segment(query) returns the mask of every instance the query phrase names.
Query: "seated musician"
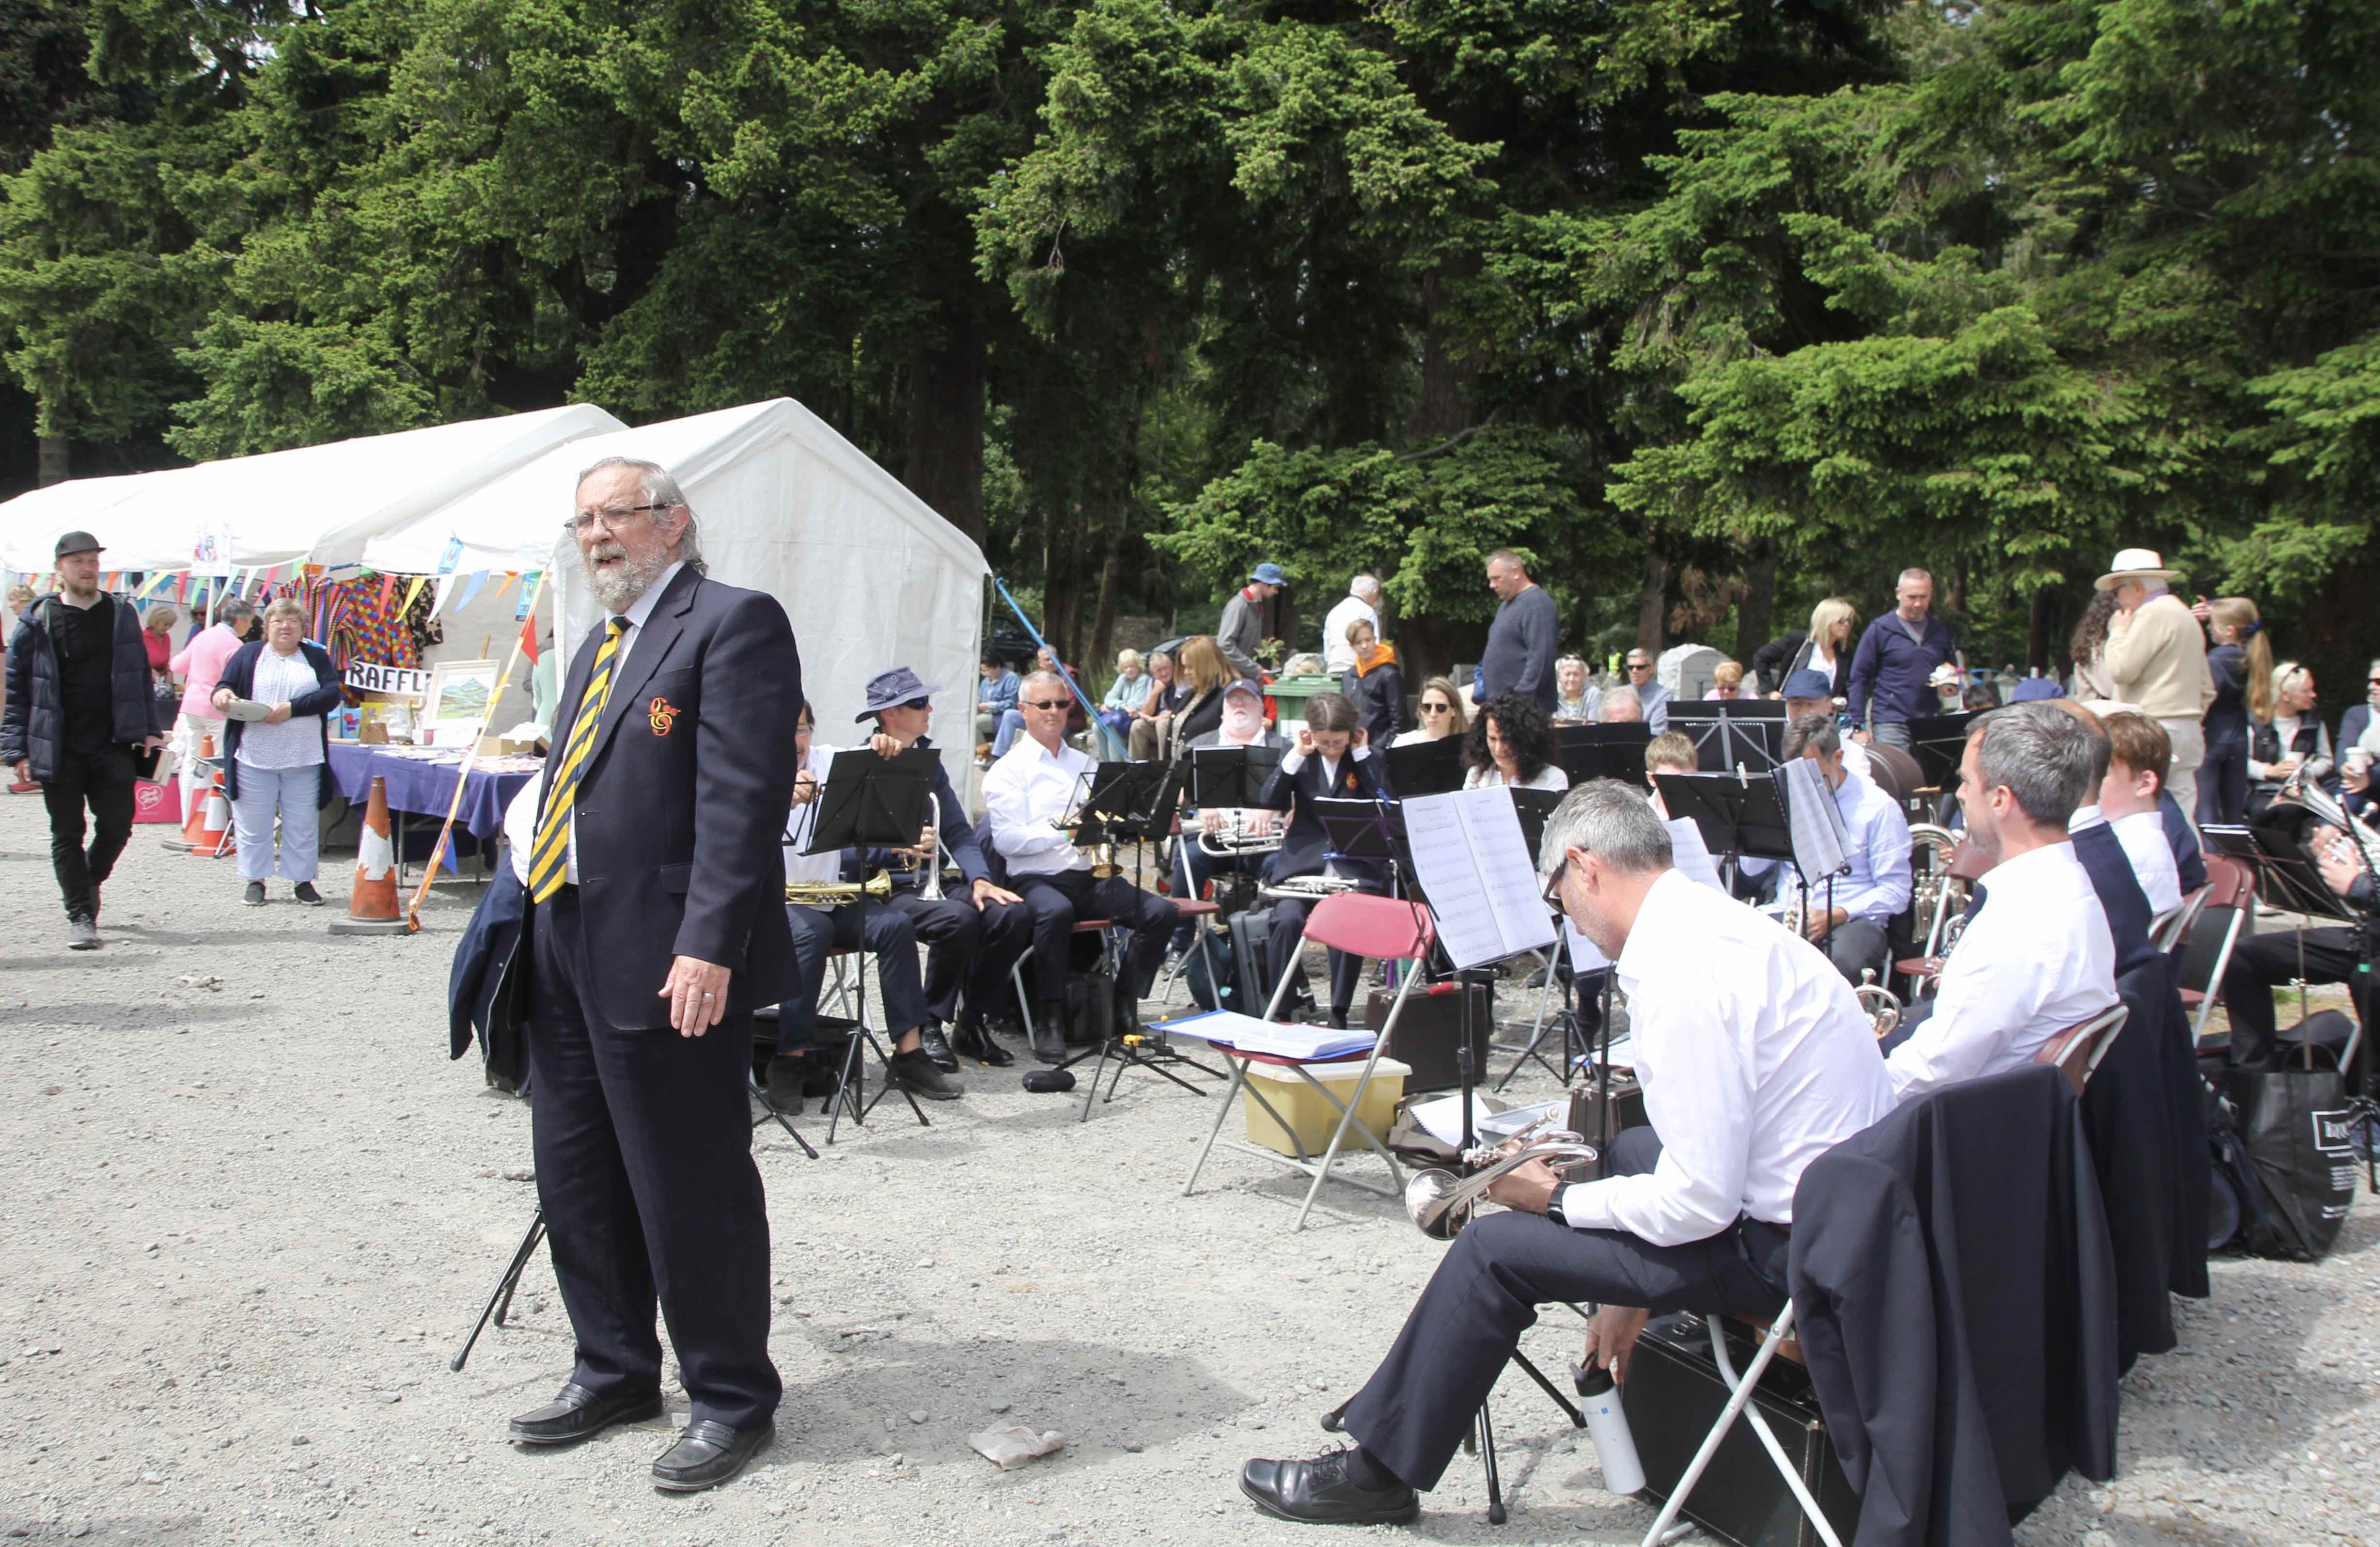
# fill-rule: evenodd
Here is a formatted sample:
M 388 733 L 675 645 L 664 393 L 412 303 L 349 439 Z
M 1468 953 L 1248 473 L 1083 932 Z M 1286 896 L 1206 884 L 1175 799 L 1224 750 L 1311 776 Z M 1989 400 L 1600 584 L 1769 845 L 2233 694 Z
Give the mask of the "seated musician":
M 1539 861 L 1547 895 L 1615 965 L 1632 1016 L 1635 1068 L 1651 1124 L 1617 1136 L 1606 1180 L 1562 1184 L 1537 1161 L 1501 1177 L 1488 1195 L 1511 1212 L 1484 1214 L 1457 1235 L 1382 1364 L 1343 1410 L 1342 1423 L 1359 1446 L 1305 1461 L 1250 1460 L 1242 1472 L 1241 1490 L 1269 1514 L 1307 1523 L 1404 1523 L 1419 1513 L 1415 1491 L 1434 1488 L 1542 1302 L 1597 1302 L 1586 1357 L 1622 1376 L 1642 1325 L 1656 1311 L 1773 1317 L 1783 1306 L 1794 1187 L 1811 1160 L 1888 1115 L 1893 1103 L 1866 1015 L 1851 989 L 1817 950 L 1741 905 L 1672 870 L 1670 834 L 1633 786 L 1600 779 L 1574 788 L 1548 820 Z
M 2119 979 L 2155 959 L 2156 953 L 2149 935 L 2154 914 L 2146 893 L 2123 846 L 2099 806 L 2099 798 L 2110 769 L 2113 746 L 2098 713 L 2073 700 L 2042 700 L 2044 706 L 2064 713 L 2086 729 L 2096 760 L 2086 794 L 2068 823 L 2076 856 L 2089 876 L 2107 920 L 2116 951 L 2115 973 Z
M 2135 712 L 2119 712 L 2105 715 L 2101 722 L 2110 742 L 2109 768 L 2099 791 L 2098 807 L 2130 862 L 2154 916 L 2180 907 L 2183 894 L 2176 859 L 2159 805 L 2171 756 L 2169 736 L 2159 723 Z
M 1557 792 L 1568 789 L 1569 776 L 1555 760 L 1555 746 L 1549 720 L 1534 699 L 1509 691 L 1484 704 L 1465 740 L 1462 754 L 1466 772 L 1463 786 L 1465 790 L 1500 786 Z
M 2279 933 L 2243 935 L 2237 943 L 2224 972 L 2220 990 L 2230 1025 L 2228 1062 L 2236 1068 L 2269 1069 L 2275 1057 L 2276 1024 L 2273 988 L 2300 979 L 2310 984 L 2348 983 L 2354 986 L 2356 1019 L 2368 1029 L 2380 1013 L 2380 993 L 2361 969 L 2365 958 L 2363 935 L 2380 911 L 2380 890 L 2351 841 L 2336 828 L 2317 827 L 2309 833 L 2309 846 L 2325 883 L 2363 916 L 2358 927 L 2329 926 Z M 2361 1089 L 2360 1076 L 2350 1065 L 2350 1091 Z M 2365 847 L 2380 859 L 2380 843 L 2367 838 Z
M 1842 753 L 1843 740 L 1832 713 L 1815 712 L 1789 722 L 1782 745 L 1783 757 L 1814 761 L 1833 796 L 1845 829 L 1847 872 L 1803 886 L 1790 866 L 1758 858 L 1742 862 L 1747 874 L 1775 870 L 1779 901 L 1791 894 L 1803 894 L 1804 933 L 1828 955 L 1850 983 L 1861 983 L 1864 970 L 1875 970 L 1880 981 L 1888 964 L 1888 932 L 1893 919 L 1908 907 L 1912 892 L 1912 835 L 1900 806 L 1874 784 L 1850 776 Z
M 1220 846 L 1238 841 L 1262 846 L 1278 834 L 1278 813 L 1259 808 L 1206 807 L 1184 814 L 1184 831 L 1174 847 L 1173 883 L 1175 897 L 1203 898 L 1208 881 L 1218 873 L 1259 874 L 1270 855 L 1269 846 L 1221 858 L 1207 853 L 1198 840 L 1200 834 Z M 1253 747 L 1285 752 L 1290 743 L 1264 725 L 1261 686 L 1251 679 L 1237 679 L 1224 688 L 1221 725 L 1190 741 L 1184 750 L 1194 761 L 1200 749 Z M 1191 944 L 1187 921 L 1177 929 L 1173 944 L 1178 950 Z M 1185 789 L 1191 788 L 1189 769 L 1184 769 Z
M 932 817 L 914 850 L 872 851 L 856 871 L 889 870 L 894 889 L 889 907 L 905 915 L 928 950 L 924 981 L 927 1021 L 921 1031 L 921 1047 L 946 1074 L 958 1072 L 957 1054 L 1000 1067 L 1014 1062 L 986 1024 L 1008 993 L 1010 968 L 1030 937 L 1030 915 L 1019 896 L 993 883 L 974 825 L 943 765 L 937 761 Z M 913 747 L 930 749 L 931 695 L 941 689 L 924 685 L 911 668 L 899 665 L 870 679 L 860 719 L 877 722 L 869 747 L 887 759 Z M 961 873 L 956 895 L 940 895 L 939 871 L 945 855 Z M 953 1028 L 946 1042 L 941 1028 Z
M 1372 800 L 1389 793 L 1383 759 L 1374 757 L 1354 704 L 1340 693 L 1323 692 L 1309 698 L 1294 744 L 1258 794 L 1261 806 L 1290 813 L 1281 846 L 1265 871 L 1268 883 L 1275 886 L 1295 878 L 1330 875 L 1354 883 L 1354 889 L 1383 895 L 1389 890 L 1390 871 L 1381 860 L 1331 859 L 1330 839 L 1313 802 L 1323 798 Z M 1305 920 L 1319 895 L 1311 898 L 1278 897 L 1273 901 L 1268 954 L 1277 974 L 1297 953 Z M 1344 1028 L 1362 971 L 1362 958 L 1330 950 L 1330 1024 Z
M 1698 753 L 1691 738 L 1682 732 L 1669 732 L 1649 740 L 1645 752 L 1645 782 L 1651 789 L 1650 804 L 1663 821 L 1670 819 L 1656 779 L 1660 774 L 1692 774 L 1698 772 Z
M 1840 722 L 1841 708 L 1833 695 L 1832 678 L 1826 673 L 1808 667 L 1789 674 L 1781 688 L 1789 725 L 1812 713 L 1821 713 Z M 1871 755 L 1866 745 L 1845 737 L 1840 748 L 1843 765 L 1852 776 L 1875 784 Z
M 1048 1064 L 1064 1063 L 1065 986 L 1072 932 L 1077 920 L 1105 919 L 1132 931 L 1120 990 L 1136 1001 L 1149 992 L 1179 914 L 1172 902 L 1140 889 L 1123 874 L 1095 878 L 1090 858 L 1077 847 L 1070 828 L 1079 792 L 1096 762 L 1062 740 L 1071 698 L 1062 679 L 1052 672 L 1038 671 L 1025 678 L 1020 701 L 1026 731 L 983 779 L 986 822 L 992 847 L 1003 859 L 1010 884 L 1030 912 L 1036 1005 L 1026 1031 L 1035 1058 Z
M 965 1093 L 958 1081 L 936 1066 L 920 1043 L 928 1011 L 918 970 L 917 934 L 908 916 L 888 905 L 865 906 L 857 901 L 787 905 L 799 991 L 780 1006 L 778 1046 L 765 1077 L 771 1103 L 789 1112 L 799 1112 L 804 1063 L 815 1036 L 816 1017 L 831 954 L 864 949 L 874 954 L 878 969 L 881 1023 L 892 1041 L 892 1079 L 909 1093 L 933 1100 L 954 1100 Z M 797 722 L 796 746 L 802 761 L 782 839 L 788 884 L 840 883 L 844 871 L 844 852 L 807 855 L 834 748 L 813 744 L 814 711 L 806 700 Z
M 1969 841 L 1995 864 L 1975 888 L 1962 935 L 1946 960 L 1936 996 L 1914 1007 L 1884 1045 L 1896 1099 L 1906 1101 L 1954 1082 L 1998 1073 L 2027 1064 L 2054 1034 L 2115 1005 L 2115 948 L 2106 912 L 2069 835 L 2068 822 L 2099 774 L 2101 753 L 2088 729 L 2050 702 L 2014 704 L 1970 722 L 1958 789 Z

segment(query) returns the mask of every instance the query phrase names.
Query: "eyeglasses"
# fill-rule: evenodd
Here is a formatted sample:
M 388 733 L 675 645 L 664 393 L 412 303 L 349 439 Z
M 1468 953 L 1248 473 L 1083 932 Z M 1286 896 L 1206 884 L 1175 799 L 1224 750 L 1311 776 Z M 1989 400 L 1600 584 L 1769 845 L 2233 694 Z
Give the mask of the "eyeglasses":
M 582 512 L 565 523 L 565 529 L 575 535 L 582 536 L 591 530 L 595 523 L 600 519 L 607 530 L 620 530 L 635 514 L 669 509 L 669 505 L 656 503 L 625 507 L 608 507 L 589 512 Z
M 1651 663 L 1638 662 L 1629 662 L 1626 668 L 1631 673 L 1653 670 Z
M 1563 906 L 1560 894 L 1560 883 L 1570 860 L 1566 852 L 1562 859 L 1550 873 L 1541 890 L 1542 899 L 1549 908 L 1558 911 L 1563 910 Z
M 911 711 L 921 711 L 929 708 L 929 700 L 926 698 L 921 697 L 905 701 L 896 707 Z
M 1022 707 L 1026 709 L 1046 712 L 1059 711 L 1068 707 L 1069 700 L 1062 698 L 1045 700 L 1022 700 Z
M 1451 713 L 1452 706 L 1448 704 L 1425 702 L 1419 705 L 1419 712 L 1426 714 Z

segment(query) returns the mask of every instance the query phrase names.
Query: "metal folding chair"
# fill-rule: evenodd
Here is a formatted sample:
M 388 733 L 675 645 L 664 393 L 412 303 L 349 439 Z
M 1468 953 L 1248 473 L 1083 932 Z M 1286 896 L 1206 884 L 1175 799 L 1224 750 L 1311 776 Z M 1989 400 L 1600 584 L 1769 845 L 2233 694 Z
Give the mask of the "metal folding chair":
M 1351 1129 L 1379 1157 L 1390 1171 L 1391 1185 L 1382 1188 L 1344 1176 L 1340 1180 L 1391 1197 L 1402 1197 L 1402 1172 L 1383 1139 L 1355 1115 L 1420 972 L 1406 972 L 1348 1099 L 1344 1101 L 1307 1070 L 1311 1065 L 1344 1065 L 1354 1059 L 1304 1060 L 1258 1053 L 1243 1053 L 1223 1043 L 1211 1043 L 1230 1067 L 1231 1084 L 1183 1192 L 1189 1197 L 1232 1108 L 1232 1097 L 1243 1093 L 1255 1102 L 1289 1135 L 1299 1152 L 1294 1158 L 1253 1145 L 1236 1144 L 1234 1148 L 1289 1166 L 1313 1177 L 1293 1229 L 1302 1229 L 1324 1181 L 1330 1179 Z M 1298 950 L 1291 951 L 1263 1018 L 1270 1020 L 1287 996 L 1297 972 L 1303 944 L 1312 942 L 1367 958 L 1420 962 L 1431 946 L 1435 933 L 1426 908 L 1409 902 L 1346 891 L 1323 897 L 1306 917 Z M 1258 1062 L 1291 1070 L 1322 1095 L 1339 1114 L 1328 1146 L 1318 1160 L 1307 1156 L 1292 1126 L 1248 1079 L 1248 1069 Z
M 2058 1067 L 2076 1095 L 2081 1096 L 2089 1077 L 2103 1062 L 2128 1018 L 2129 1007 L 2120 1003 L 2054 1035 L 2037 1052 L 2033 1062 Z
M 1644 1538 L 1641 1547 L 1674 1542 L 1701 1528 L 1690 1523 L 1679 1527 L 1674 1523 L 1738 1416 L 1747 1420 L 1772 1459 L 1803 1512 L 1827 1547 L 1841 1547 L 1841 1541 L 1762 1414 L 1750 1403 L 1759 1381 L 1791 1334 L 1794 1312 L 1790 1301 L 1767 1329 L 1751 1363 L 1739 1380 L 1727 1349 L 1722 1317 L 1707 1318 L 1715 1365 L 1732 1394 Z
M 2231 916 L 2205 981 L 2200 984 L 2183 983 L 2184 991 L 2201 993 L 2192 1027 L 2193 1043 L 2204 1037 L 2207 1020 L 2220 994 L 2220 984 L 2238 941 L 2249 925 L 2254 905 L 2255 873 L 2248 865 L 2224 856 L 2209 854 L 2204 858 L 2208 872 L 2208 885 L 2202 890 L 2199 917 L 2211 909 L 2228 909 Z

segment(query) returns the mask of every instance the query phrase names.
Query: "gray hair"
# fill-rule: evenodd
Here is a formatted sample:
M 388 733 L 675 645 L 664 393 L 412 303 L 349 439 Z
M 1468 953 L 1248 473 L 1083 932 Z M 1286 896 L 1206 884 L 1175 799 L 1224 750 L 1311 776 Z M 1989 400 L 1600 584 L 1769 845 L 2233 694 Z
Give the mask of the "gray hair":
M 1038 669 L 1025 676 L 1020 684 L 1020 706 L 1025 694 L 1025 689 L 1036 683 L 1043 683 L 1067 692 L 1071 696 L 1065 679 L 1056 672 Z
M 255 615 L 254 605 L 244 598 L 235 594 L 225 597 L 214 608 L 214 619 L 220 623 L 232 623 L 243 621 Z
M 268 603 L 263 610 L 263 617 L 268 624 L 276 617 L 289 617 L 304 625 L 307 617 L 306 610 L 300 603 L 291 597 L 281 597 Z
M 1922 567 L 1912 566 L 1903 570 L 1898 578 L 1897 585 L 1921 580 L 1931 583 L 1933 579 L 1930 572 Z
M 2012 705 L 1978 716 L 1969 736 L 1976 744 L 1977 767 L 1984 790 L 2005 785 L 2026 817 L 2036 825 L 2063 831 L 2078 808 L 2094 793 L 2108 755 L 2106 737 L 2048 700 Z
M 1798 759 L 1813 749 L 1822 756 L 1833 756 L 1840 750 L 1840 738 L 1835 715 L 1827 712 L 1814 711 L 1793 719 L 1788 726 L 1782 744 L 1782 755 L 1785 761 Z
M 1360 573 L 1352 578 L 1350 594 L 1365 598 L 1376 597 L 1381 594 L 1381 586 L 1377 577 L 1368 573 Z
M 1622 874 L 1638 875 L 1668 869 L 1672 863 L 1671 836 L 1638 786 L 1609 779 L 1597 779 L 1574 786 L 1548 818 L 1541 842 L 1539 862 L 1540 879 L 1548 883 L 1570 848 L 1576 847 L 1597 856 Z
M 622 467 L 635 469 L 638 476 L 641 501 L 655 507 L 655 513 L 672 509 L 684 511 L 684 525 L 676 542 L 677 560 L 698 575 L 708 575 L 708 567 L 699 548 L 697 520 L 676 479 L 664 466 L 649 460 L 621 456 L 608 456 L 586 467 L 578 476 L 574 490 L 597 473 Z
M 1611 718 L 1610 710 L 1623 701 L 1635 705 L 1642 718 L 1642 697 L 1633 686 L 1622 684 L 1603 691 L 1598 701 L 1598 714 L 1601 719 L 1608 722 Z

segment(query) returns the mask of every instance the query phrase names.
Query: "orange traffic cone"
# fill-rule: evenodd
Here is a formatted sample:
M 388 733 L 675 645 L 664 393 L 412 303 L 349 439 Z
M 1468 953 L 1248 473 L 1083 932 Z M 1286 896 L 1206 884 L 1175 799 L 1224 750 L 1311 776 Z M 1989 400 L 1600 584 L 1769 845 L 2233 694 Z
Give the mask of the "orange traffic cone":
M 194 857 L 213 858 L 236 853 L 236 843 L 231 828 L 230 808 L 224 789 L 221 771 L 217 769 L 212 775 L 204 796 L 199 803 L 201 815 L 200 830 L 189 851 Z
M 395 883 L 395 857 L 392 842 L 384 777 L 374 775 L 359 841 L 358 856 L 347 918 L 332 920 L 328 927 L 332 934 L 399 934 L 410 932 L 410 925 L 400 915 Z

